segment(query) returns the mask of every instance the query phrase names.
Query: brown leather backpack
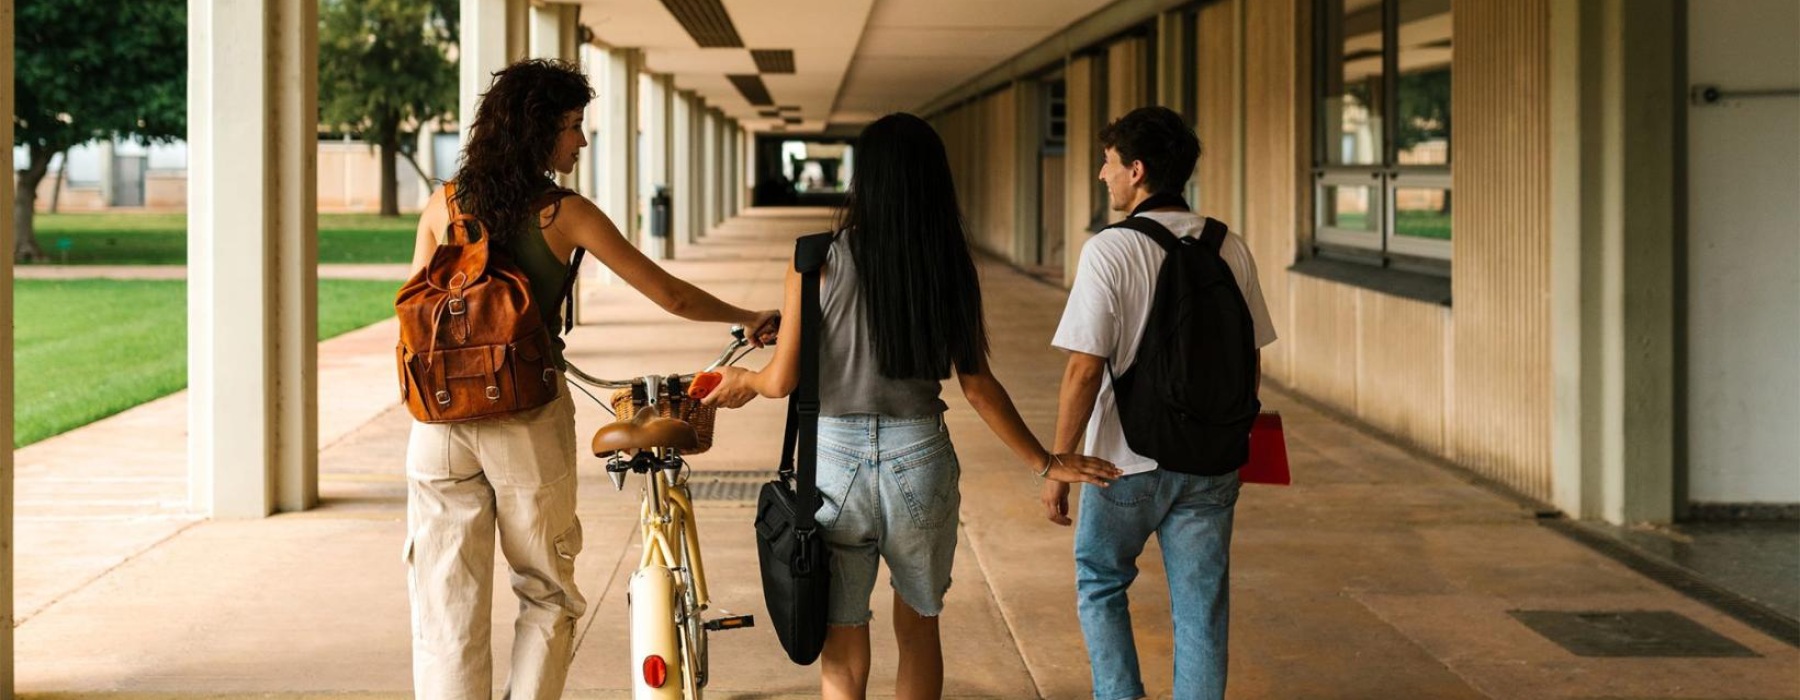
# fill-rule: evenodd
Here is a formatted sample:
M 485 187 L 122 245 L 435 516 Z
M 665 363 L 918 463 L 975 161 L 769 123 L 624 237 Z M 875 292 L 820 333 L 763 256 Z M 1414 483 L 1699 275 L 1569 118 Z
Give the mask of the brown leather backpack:
M 460 422 L 499 416 L 548 404 L 559 395 L 559 376 L 553 338 L 530 292 L 530 281 L 502 247 L 491 246 L 476 217 L 459 210 L 454 181 L 443 187 L 449 214 L 444 243 L 438 246 L 427 266 L 413 275 L 398 293 L 395 305 L 401 328 L 397 359 L 401 395 L 415 420 L 428 423 Z M 562 297 L 550 303 L 566 302 L 583 252 L 578 249 L 564 284 Z M 532 208 L 533 213 L 571 192 L 555 189 Z M 565 329 L 572 324 L 572 317 L 565 320 Z

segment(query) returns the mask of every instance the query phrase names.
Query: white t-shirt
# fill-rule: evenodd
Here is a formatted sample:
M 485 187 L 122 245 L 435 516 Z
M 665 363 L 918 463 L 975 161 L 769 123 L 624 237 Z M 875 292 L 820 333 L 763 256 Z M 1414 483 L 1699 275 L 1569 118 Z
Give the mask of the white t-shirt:
M 1165 251 L 1149 237 L 1131 229 L 1108 228 L 1093 237 L 1084 247 L 1065 311 L 1051 344 L 1057 348 L 1109 358 L 1110 374 L 1104 375 L 1085 434 L 1085 454 L 1110 461 L 1128 475 L 1156 469 L 1156 462 L 1130 450 L 1121 428 L 1111 378 L 1130 369 L 1144 331 Z M 1254 260 L 1242 237 L 1229 232 L 1219 252 L 1234 275 L 1253 320 L 1255 346 L 1260 349 L 1277 339 L 1259 284 Z M 1189 212 L 1148 212 L 1142 215 L 1158 221 L 1178 237 L 1197 237 L 1201 232 L 1205 218 Z

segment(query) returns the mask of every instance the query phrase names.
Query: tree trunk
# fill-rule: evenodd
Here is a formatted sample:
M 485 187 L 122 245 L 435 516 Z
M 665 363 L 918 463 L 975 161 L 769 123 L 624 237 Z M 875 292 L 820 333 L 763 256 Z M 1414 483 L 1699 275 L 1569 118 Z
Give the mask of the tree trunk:
M 399 213 L 397 198 L 397 186 L 398 178 L 396 161 L 398 148 L 398 119 L 385 119 L 377 128 L 381 168 L 381 194 L 380 215 L 397 217 Z
M 30 164 L 26 169 L 19 171 L 15 192 L 15 208 L 13 212 L 16 238 L 15 247 L 15 262 L 36 262 L 45 259 L 42 250 L 35 239 L 34 214 L 38 187 L 48 170 L 49 162 L 57 152 L 43 153 L 39 146 L 28 146 Z
M 57 169 L 57 175 L 53 185 L 52 197 L 48 211 L 53 214 L 59 212 L 60 198 L 60 194 L 67 179 L 66 174 L 67 164 L 65 156 L 63 164 Z

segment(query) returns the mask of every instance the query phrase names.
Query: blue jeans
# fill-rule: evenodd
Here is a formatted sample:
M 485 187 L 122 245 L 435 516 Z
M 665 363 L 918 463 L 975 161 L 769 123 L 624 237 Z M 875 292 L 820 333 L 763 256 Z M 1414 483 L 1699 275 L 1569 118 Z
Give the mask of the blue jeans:
M 832 554 L 833 573 L 827 623 L 838 626 L 861 626 L 871 619 L 870 601 L 881 560 L 890 568 L 889 580 L 899 597 L 918 614 L 929 617 L 940 614 L 949 585 L 957 540 L 960 500 L 960 466 L 941 415 L 907 418 L 860 414 L 819 417 L 817 478 L 822 504 L 816 516 Z
M 1223 699 L 1226 680 L 1229 607 L 1229 550 L 1234 509 L 1240 485 L 1237 473 L 1208 477 L 1158 470 L 1122 477 L 1106 488 L 1083 485 L 1075 541 L 1078 612 L 1090 659 L 1094 697 L 1098 700 L 1132 699 L 1145 696 L 1132 630 L 1127 591 L 1139 572 L 1136 562 L 1152 532 L 1157 536 L 1167 574 L 1174 633 L 1174 697 L 1184 700 Z

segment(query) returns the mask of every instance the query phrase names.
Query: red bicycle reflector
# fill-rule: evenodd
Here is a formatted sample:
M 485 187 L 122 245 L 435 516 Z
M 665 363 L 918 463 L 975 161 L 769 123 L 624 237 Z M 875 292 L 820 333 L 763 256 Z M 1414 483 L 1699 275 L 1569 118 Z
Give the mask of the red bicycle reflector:
M 663 658 L 657 655 L 652 655 L 645 658 L 643 665 L 643 675 L 645 683 L 652 688 L 660 689 L 665 683 L 667 679 L 667 666 Z
M 717 372 L 705 372 L 696 375 L 690 383 L 687 393 L 690 398 L 698 400 L 704 398 L 722 382 L 722 374 Z

